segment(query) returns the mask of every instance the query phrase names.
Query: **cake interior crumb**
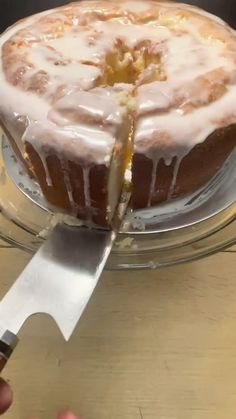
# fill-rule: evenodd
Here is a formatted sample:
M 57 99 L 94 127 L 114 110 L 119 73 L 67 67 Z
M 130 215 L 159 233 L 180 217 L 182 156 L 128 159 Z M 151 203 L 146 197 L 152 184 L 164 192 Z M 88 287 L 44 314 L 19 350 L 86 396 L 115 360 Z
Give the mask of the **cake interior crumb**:
M 133 49 L 129 48 L 125 43 L 119 41 L 116 46 L 115 50 L 111 53 L 107 54 L 105 69 L 103 76 L 102 83 L 109 86 L 113 86 L 118 83 L 134 84 L 132 85 L 148 83 L 155 81 L 161 81 L 165 80 L 165 74 L 163 73 L 160 53 L 156 53 L 152 50 L 150 41 L 143 41 L 140 45 Z M 149 69 L 149 72 L 145 71 Z

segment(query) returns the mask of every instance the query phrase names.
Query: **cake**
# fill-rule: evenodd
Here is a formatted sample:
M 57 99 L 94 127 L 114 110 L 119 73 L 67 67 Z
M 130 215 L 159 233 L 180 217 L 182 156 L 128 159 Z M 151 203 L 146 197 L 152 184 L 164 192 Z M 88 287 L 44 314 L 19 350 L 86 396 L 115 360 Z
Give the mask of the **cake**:
M 124 182 L 130 182 L 132 196 L 131 204 L 134 209 L 146 208 L 193 193 L 201 188 L 213 178 L 236 147 L 236 36 L 234 30 L 220 19 L 196 7 L 171 2 L 142 0 L 138 1 L 96 1 L 90 0 L 73 3 L 26 18 L 9 28 L 0 38 L 0 122 L 17 156 L 27 168 L 28 172 L 39 184 L 46 199 L 58 210 L 75 216 L 86 222 L 91 222 L 103 227 L 111 225 Z

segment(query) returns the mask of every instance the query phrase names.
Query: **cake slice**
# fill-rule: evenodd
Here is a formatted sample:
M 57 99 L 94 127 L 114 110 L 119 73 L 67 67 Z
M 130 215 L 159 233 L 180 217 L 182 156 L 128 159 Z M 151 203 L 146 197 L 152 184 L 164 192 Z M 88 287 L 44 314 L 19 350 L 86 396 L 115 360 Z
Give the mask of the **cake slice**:
M 113 217 L 121 192 L 126 168 L 127 140 L 129 133 L 129 120 L 117 102 L 116 96 L 112 91 L 95 89 L 93 91 L 85 92 L 81 91 L 69 95 L 55 102 L 53 109 L 49 113 L 47 123 L 39 122 L 31 123 L 26 129 L 23 138 L 26 156 L 28 163 L 44 194 L 48 201 L 56 207 L 61 208 L 84 221 L 102 226 L 109 225 Z
M 74 62 L 70 57 L 66 63 L 62 62 L 60 47 L 67 56 L 67 45 L 63 47 L 63 40 L 60 40 L 61 46 L 55 51 L 51 45 L 43 45 L 44 27 L 46 18 L 46 28 L 52 30 L 51 23 L 55 24 L 58 31 L 60 23 L 53 13 L 51 18 L 37 16 L 26 19 L 7 31 L 1 38 L 2 59 L 0 77 L 0 93 L 1 97 L 0 114 L 0 122 L 10 141 L 14 151 L 26 166 L 29 174 L 37 180 L 45 197 L 55 211 L 61 211 L 79 218 L 86 223 L 106 227 L 110 225 L 120 197 L 128 162 L 127 158 L 131 121 L 125 105 L 121 99 L 120 90 L 111 86 L 95 87 L 101 84 L 100 78 L 107 78 L 106 63 L 102 50 L 99 66 L 97 68 L 97 57 L 93 58 L 93 49 L 87 45 L 89 63 Z M 41 34 L 34 35 L 34 22 L 39 20 Z M 40 59 L 44 70 L 37 66 Z M 63 23 L 66 27 L 66 14 Z M 74 51 L 68 52 L 74 56 Z

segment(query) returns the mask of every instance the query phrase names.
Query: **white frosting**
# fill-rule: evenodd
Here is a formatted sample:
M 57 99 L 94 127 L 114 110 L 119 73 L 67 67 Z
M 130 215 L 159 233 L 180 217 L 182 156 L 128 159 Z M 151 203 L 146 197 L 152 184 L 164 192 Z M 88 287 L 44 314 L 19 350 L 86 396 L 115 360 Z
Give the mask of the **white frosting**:
M 161 157 L 169 166 L 175 157 L 176 162 L 170 195 L 174 189 L 181 161 L 193 147 L 202 142 L 216 129 L 236 122 L 235 96 L 236 92 L 235 79 L 230 76 L 236 73 L 236 51 L 230 47 L 236 42 L 234 32 L 218 18 L 194 7 L 168 2 L 139 1 L 102 2 L 84 2 L 40 14 L 19 22 L 0 37 L 0 117 L 11 132 L 11 123 L 16 117 L 27 116 L 27 124 L 22 140 L 32 143 L 42 158 L 49 186 L 51 181 L 47 170 L 45 150 L 48 142 L 62 154 L 89 162 L 89 165 L 96 163 L 110 164 L 114 147 L 127 122 L 127 115 L 130 111 L 128 104 L 130 96 L 135 96 L 137 113 L 134 140 L 134 151 L 144 154 L 153 160 L 153 173 L 149 201 L 155 192 L 156 182 L 156 170 Z M 121 60 L 116 70 L 121 72 L 125 68 L 132 73 L 138 64 L 140 73 L 136 81 L 118 84 L 106 87 L 106 79 L 112 54 Z M 13 48 L 14 59 L 4 72 L 3 65 L 3 48 L 10 39 L 23 42 Z M 145 44 L 147 54 L 156 59 L 143 67 L 135 51 L 141 52 Z M 85 168 L 84 175 L 86 206 L 90 206 L 89 185 L 89 169 Z M 15 72 L 27 64 L 28 68 L 17 86 Z M 66 182 L 70 202 L 74 201 L 68 178 Z M 125 92 L 127 100 L 121 100 L 120 92 Z M 211 98 L 216 90 L 220 92 L 216 98 Z
M 172 157 L 176 156 L 176 148 L 182 146 L 186 153 L 193 148 L 196 144 L 200 143 L 219 127 L 219 125 L 224 125 L 223 118 L 227 120 L 227 124 L 236 122 L 235 110 L 233 106 L 236 96 L 236 86 L 233 86 L 229 91 L 218 100 L 214 102 L 209 106 L 202 107 L 184 115 L 178 113 L 175 109 L 167 114 L 155 115 L 149 118 L 141 117 L 136 130 L 135 144 L 136 150 L 145 154 L 147 151 L 147 146 L 143 140 L 150 138 L 149 148 L 152 153 L 155 146 L 155 140 L 157 147 L 159 142 L 166 149 L 167 157 L 172 153 Z M 163 156 L 165 159 L 165 149 L 163 149 Z M 222 116 L 222 109 L 224 109 L 224 113 Z
M 40 153 L 40 147 L 42 151 L 51 143 L 52 147 L 57 147 L 59 154 L 63 155 L 64 153 L 73 160 L 73 157 L 78 160 L 78 158 L 86 158 L 90 157 L 90 165 L 94 160 L 94 153 L 96 153 L 96 161 L 102 163 L 104 160 L 104 152 L 106 152 L 106 156 L 110 156 L 112 152 L 114 141 L 113 136 L 108 132 L 98 129 L 84 125 L 69 125 L 65 127 L 60 127 L 52 122 L 47 121 L 46 123 L 32 122 L 30 124 L 26 129 L 22 140 L 33 144 L 34 148 Z M 69 145 L 67 152 L 66 154 L 65 143 L 66 141 Z M 85 143 L 87 147 L 83 147 Z M 89 154 L 89 149 L 92 154 Z
M 94 28 L 98 30 L 102 30 L 107 35 L 108 33 L 110 38 L 114 40 L 114 45 L 117 38 L 123 40 L 128 47 L 133 48 L 139 43 L 145 40 L 150 40 L 155 46 L 156 42 L 158 44 L 170 38 L 171 34 L 168 28 L 159 25 L 155 22 L 151 22 L 146 24 L 137 24 L 129 22 L 124 22 L 117 20 L 116 21 L 104 22 L 99 21 L 94 23 Z M 106 39 L 106 44 L 108 41 Z
M 83 84 L 84 87 L 89 88 L 94 80 L 96 80 L 100 73 L 99 69 L 95 67 L 89 66 L 85 64 L 80 64 L 79 62 L 71 63 L 66 65 L 66 68 L 62 65 L 55 66 L 54 63 L 49 61 L 50 56 L 45 49 L 40 46 L 35 46 L 37 47 L 33 47 L 29 54 L 29 61 L 33 63 L 36 69 L 42 70 L 49 74 L 53 74 L 55 80 L 58 80 L 58 83 L 72 84 L 74 83 Z M 34 69 L 31 74 L 35 73 Z M 67 53 L 65 58 L 67 60 Z M 65 49 L 66 52 L 66 46 Z
M 102 45 L 95 44 L 97 46 L 90 45 L 89 49 L 88 47 L 87 39 L 88 35 L 86 31 L 81 31 L 78 37 L 71 33 L 68 34 L 62 38 L 51 39 L 48 43 L 49 46 L 53 48 L 62 55 L 63 59 L 66 59 L 80 61 L 90 61 L 94 63 L 99 63 L 99 61 L 104 55 L 104 49 Z M 103 40 L 105 42 L 105 34 Z M 112 49 L 112 43 L 111 46 Z
M 111 128 L 118 126 L 122 123 L 122 112 L 117 106 L 117 98 L 112 91 L 97 88 L 88 92 L 86 91 L 78 91 L 67 95 L 56 101 L 52 110 L 49 114 L 49 118 L 60 126 L 70 125 L 72 121 L 74 124 L 83 123 L 87 119 L 94 125 L 100 125 L 102 124 L 111 125 Z
M 138 13 L 147 12 L 149 9 L 150 11 L 150 3 L 145 1 L 125 1 L 123 5 L 123 9 L 136 13 L 140 14 Z

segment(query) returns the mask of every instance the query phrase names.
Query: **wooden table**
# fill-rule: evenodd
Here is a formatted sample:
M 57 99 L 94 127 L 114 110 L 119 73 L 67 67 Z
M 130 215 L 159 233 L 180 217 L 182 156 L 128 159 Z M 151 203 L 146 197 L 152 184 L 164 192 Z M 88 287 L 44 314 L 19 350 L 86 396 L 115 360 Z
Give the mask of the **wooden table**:
M 80 324 L 69 343 L 65 343 L 52 320 L 44 316 L 32 318 L 21 333 L 22 340 L 5 373 L 15 390 L 15 402 L 11 411 L 6 415 L 6 419 L 24 419 L 33 414 L 43 419 L 52 419 L 60 408 L 69 406 L 82 414 L 87 419 L 235 419 L 236 403 L 236 248 L 192 264 L 157 271 L 129 272 L 105 272 Z M 27 254 L 3 244 L 0 250 L 1 293 L 2 295 L 30 258 Z

